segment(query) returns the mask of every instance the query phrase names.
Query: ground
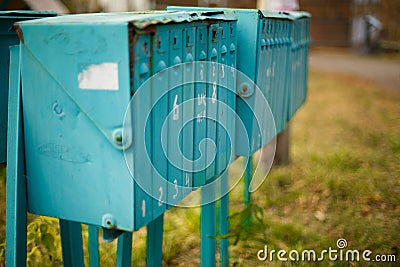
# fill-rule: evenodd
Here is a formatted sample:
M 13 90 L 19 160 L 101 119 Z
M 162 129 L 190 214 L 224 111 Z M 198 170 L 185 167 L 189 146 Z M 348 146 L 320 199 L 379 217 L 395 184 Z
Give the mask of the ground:
M 398 54 L 386 55 L 387 56 L 377 55 L 364 55 L 352 53 L 351 51 L 342 49 L 312 49 L 309 59 L 310 67 L 324 72 L 349 74 L 359 77 L 383 87 L 387 89 L 398 90 L 400 91 L 400 58 Z

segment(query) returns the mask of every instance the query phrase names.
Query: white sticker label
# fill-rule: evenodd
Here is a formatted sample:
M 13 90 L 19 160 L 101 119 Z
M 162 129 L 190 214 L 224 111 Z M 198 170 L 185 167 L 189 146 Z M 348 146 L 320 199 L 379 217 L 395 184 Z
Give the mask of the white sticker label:
M 78 74 L 78 81 L 80 90 L 81 89 L 94 90 L 118 90 L 119 88 L 118 65 L 118 63 L 110 62 L 106 62 L 99 64 L 93 64 L 89 65 Z

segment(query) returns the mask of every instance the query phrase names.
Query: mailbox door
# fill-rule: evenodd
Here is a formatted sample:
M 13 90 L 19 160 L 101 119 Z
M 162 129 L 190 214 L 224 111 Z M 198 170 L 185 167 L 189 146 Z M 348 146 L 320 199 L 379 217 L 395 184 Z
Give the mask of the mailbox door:
M 235 115 L 236 101 L 236 72 L 237 60 L 236 62 L 237 54 L 237 43 L 236 22 L 229 22 L 228 56 L 227 60 L 227 64 L 229 67 L 229 69 L 225 70 L 225 74 L 227 77 L 227 85 L 230 90 L 227 90 L 227 103 L 232 112 L 227 112 L 227 131 L 229 134 L 227 137 L 227 166 L 235 159 L 235 123 L 236 119 Z
M 152 175 L 153 184 L 152 191 L 152 196 L 158 196 L 158 199 L 153 199 L 153 217 L 156 218 L 160 215 L 165 212 L 166 208 L 167 188 L 167 171 L 168 167 L 167 162 L 167 150 L 162 150 L 162 128 L 168 114 L 168 93 L 167 91 L 169 82 L 168 79 L 168 74 L 165 70 L 170 64 L 169 47 L 169 30 L 168 26 L 159 26 L 153 38 L 152 44 L 152 75 L 157 74 L 156 78 L 152 79 L 152 103 L 153 109 L 151 119 L 152 117 L 152 161 L 154 168 Z
M 182 198 L 182 193 L 179 189 L 178 185 L 183 185 L 183 173 L 180 167 L 182 163 L 180 148 L 182 147 L 182 136 L 178 134 L 183 121 L 183 112 L 181 104 L 183 99 L 183 90 L 182 86 L 183 76 L 182 66 L 181 66 L 184 50 L 183 43 L 183 26 L 180 24 L 170 28 L 170 62 L 172 67 L 169 73 L 169 77 L 168 110 L 170 114 L 168 122 L 168 160 L 169 158 L 168 167 L 168 175 L 169 185 L 167 191 L 168 202 L 175 206 Z
M 207 56 L 208 52 L 207 47 L 207 26 L 204 24 L 200 24 L 196 30 L 196 49 L 195 54 L 198 64 L 195 73 L 196 82 L 195 85 L 195 93 L 196 101 L 194 111 L 195 111 L 194 138 L 194 173 L 193 182 L 194 188 L 205 184 L 206 178 L 206 171 L 201 167 L 205 166 L 206 161 L 206 157 L 204 153 L 206 153 L 206 149 L 204 141 L 207 132 L 206 113 L 206 83 L 205 85 L 206 77 L 206 66 L 203 62 L 207 60 Z M 201 143 L 203 147 L 200 146 Z
M 227 123 L 227 94 L 228 78 L 227 74 L 228 68 L 227 68 L 229 53 L 228 49 L 229 43 L 229 22 L 221 22 L 219 26 L 220 31 L 219 54 L 219 64 L 220 62 L 219 70 L 217 92 L 218 103 L 217 108 L 217 122 L 216 126 L 217 130 L 216 141 L 217 148 L 216 169 L 216 174 L 220 175 L 227 166 L 227 133 L 225 128 L 224 128 Z
M 195 94 L 195 84 L 193 83 L 195 76 L 195 65 L 186 64 L 183 69 L 183 102 L 188 101 L 186 105 L 183 106 L 183 123 L 184 123 L 182 131 L 183 138 L 182 147 L 183 156 L 189 160 L 190 162 L 183 161 L 182 165 L 185 170 L 183 185 L 186 187 L 183 193 L 183 197 L 187 195 L 192 191 L 191 188 L 193 185 L 193 164 L 192 162 L 194 158 L 194 126 L 195 122 L 193 119 L 195 116 L 195 102 L 189 102 L 194 100 Z M 196 40 L 196 30 L 198 23 L 193 23 L 184 29 L 183 34 L 184 50 L 183 59 L 184 63 L 195 62 Z
M 221 35 L 221 30 L 217 24 L 211 24 L 208 29 L 208 59 L 211 63 L 207 71 L 207 77 L 208 81 L 207 88 L 207 99 L 206 103 L 207 109 L 207 137 L 212 141 L 207 143 L 206 153 L 207 163 L 210 162 L 210 164 L 206 170 L 206 182 L 214 177 L 216 173 L 216 165 L 215 161 L 218 157 L 217 145 L 216 138 L 216 132 L 217 104 L 218 89 L 217 85 L 219 77 L 219 70 L 217 64 L 213 64 L 219 62 L 219 43 Z
M 150 114 L 151 100 L 150 98 L 141 98 L 140 101 L 134 102 L 132 115 L 133 119 L 133 134 L 134 160 L 133 169 L 135 181 L 134 184 L 134 195 L 135 199 L 134 203 L 135 209 L 135 229 L 138 229 L 145 225 L 153 219 L 153 198 L 138 184 L 142 184 L 146 188 L 152 188 L 152 181 L 151 177 L 152 169 L 146 162 L 144 158 L 148 155 L 151 157 L 151 141 L 150 131 L 151 121 L 146 121 L 146 117 L 142 114 Z M 133 36 L 134 40 L 133 51 L 133 94 L 151 75 L 150 69 L 151 41 L 151 34 L 137 34 Z M 145 132 L 141 131 L 135 129 L 145 129 Z M 144 148 L 144 151 L 140 151 L 140 148 Z M 143 147 L 143 142 L 145 142 L 145 147 Z

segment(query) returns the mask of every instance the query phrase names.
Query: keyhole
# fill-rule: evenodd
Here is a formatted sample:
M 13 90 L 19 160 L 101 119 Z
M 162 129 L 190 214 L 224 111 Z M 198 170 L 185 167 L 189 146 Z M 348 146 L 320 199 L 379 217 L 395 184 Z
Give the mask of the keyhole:
M 145 41 L 142 46 L 142 49 L 144 53 L 147 53 L 148 45 L 147 41 L 146 43 Z

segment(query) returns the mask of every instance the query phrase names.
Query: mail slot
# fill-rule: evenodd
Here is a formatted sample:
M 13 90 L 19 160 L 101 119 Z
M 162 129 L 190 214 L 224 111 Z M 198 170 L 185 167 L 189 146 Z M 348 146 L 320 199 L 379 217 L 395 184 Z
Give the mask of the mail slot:
M 19 40 L 12 24 L 19 21 L 55 16 L 56 12 L 42 11 L 0 11 L 0 86 L 0 163 L 6 162 L 7 125 L 7 111 L 9 78 L 9 46 L 18 44 Z
M 170 6 L 166 10 L 229 10 L 234 12 L 238 19 L 237 25 L 238 41 L 237 69 L 247 75 L 258 87 L 268 102 L 269 108 L 262 105 L 263 100 L 257 97 L 255 93 L 255 88 L 248 88 L 248 84 L 238 80 L 237 85 L 238 92 L 236 110 L 240 120 L 244 123 L 246 130 L 246 134 L 249 139 L 250 148 L 243 138 L 246 138 L 244 133 L 237 132 L 235 154 L 248 156 L 253 154 L 257 150 L 269 142 L 274 136 L 285 128 L 288 117 L 289 105 L 288 99 L 290 54 L 292 46 L 292 39 L 291 35 L 293 26 L 293 16 L 287 13 L 260 10 L 256 9 L 229 9 L 213 8 L 191 7 L 178 7 Z M 263 114 L 272 113 L 276 125 L 272 125 L 268 116 L 261 116 L 261 120 L 256 120 L 255 113 Z M 259 106 L 263 106 L 263 110 L 256 110 Z
M 235 67 L 236 63 L 236 16 L 231 12 L 154 12 L 70 15 L 28 22 L 18 23 L 17 27 L 21 41 L 22 90 L 28 205 L 29 212 L 115 229 L 130 231 L 136 230 L 145 225 L 176 204 L 193 190 L 211 180 L 225 169 L 232 159 L 229 155 L 232 146 L 226 132 L 218 126 L 218 120 L 227 121 L 227 131 L 235 131 L 235 120 L 226 112 L 220 112 L 227 107 L 218 103 L 226 103 L 235 111 L 236 97 L 218 84 L 235 85 L 233 77 L 218 75 L 226 65 Z M 210 138 L 218 145 L 214 163 L 207 167 L 204 162 L 196 161 L 200 153 L 199 148 L 204 138 Z M 206 61 L 226 64 L 214 70 Z M 215 113 L 216 120 L 207 120 L 206 115 Z M 188 161 L 183 161 L 179 148 Z M 193 78 L 205 82 L 193 83 Z M 187 62 L 196 62 L 196 64 L 181 64 Z M 182 104 L 190 99 L 188 106 Z
M 304 102 L 306 98 L 307 92 L 308 61 L 308 54 L 310 41 L 309 32 L 310 14 L 306 12 L 289 12 L 293 19 L 291 30 L 291 40 L 292 38 L 290 53 L 290 63 L 288 77 L 289 84 L 288 91 L 289 89 L 288 120 L 293 116 L 298 109 Z

